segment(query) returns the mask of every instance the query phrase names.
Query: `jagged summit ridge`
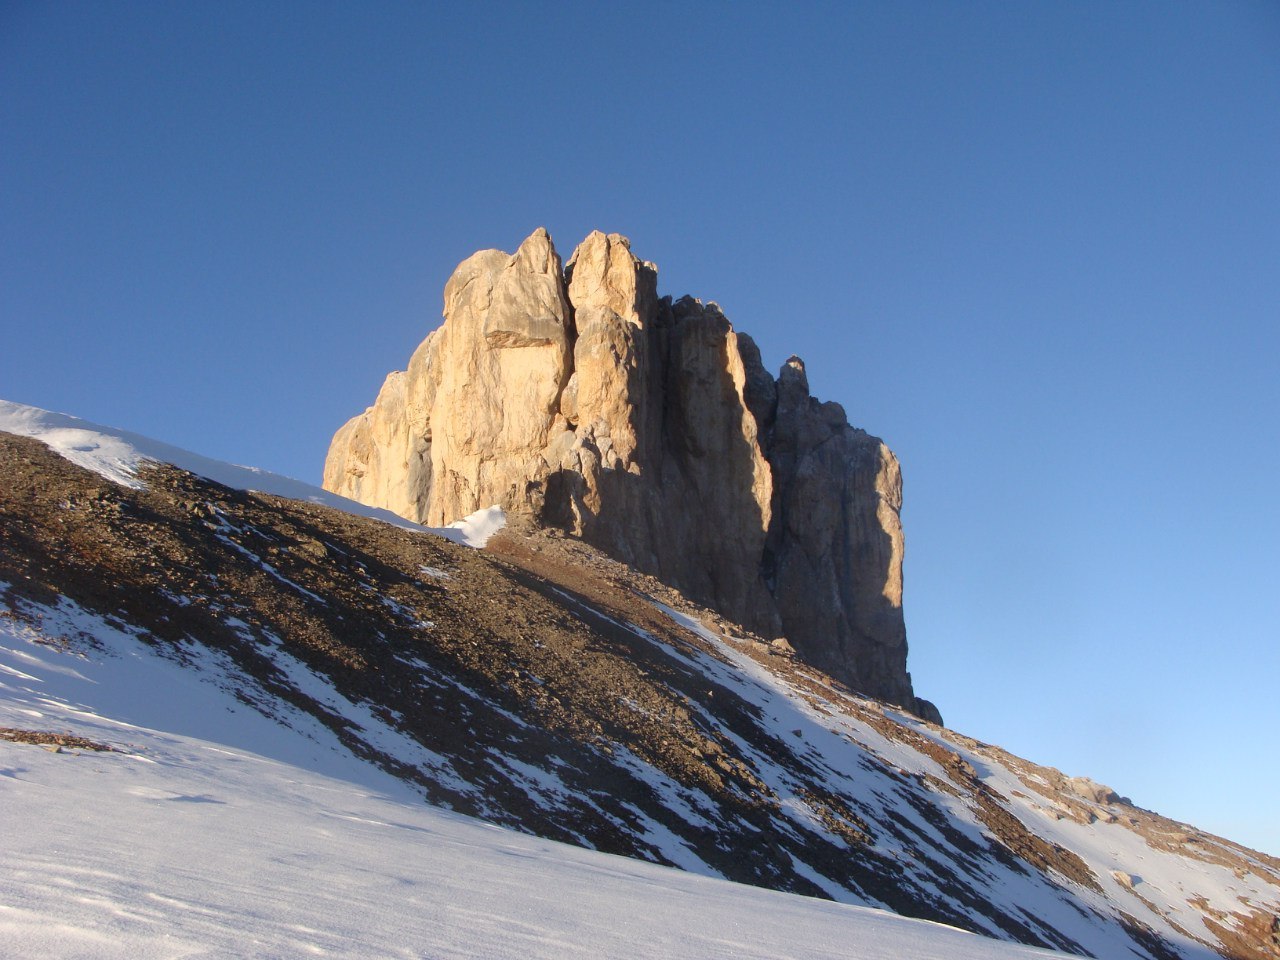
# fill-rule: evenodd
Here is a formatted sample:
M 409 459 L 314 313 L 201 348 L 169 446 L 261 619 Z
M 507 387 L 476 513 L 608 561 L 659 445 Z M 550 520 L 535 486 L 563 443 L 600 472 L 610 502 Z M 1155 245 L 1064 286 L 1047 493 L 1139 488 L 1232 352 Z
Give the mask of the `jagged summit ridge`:
M 716 303 L 658 296 L 656 266 L 635 257 L 625 236 L 592 232 L 563 266 L 549 234 L 540 227 L 511 255 L 491 249 L 464 259 L 444 288 L 444 324 L 426 337 L 403 370 L 389 374 L 373 406 L 340 428 L 331 443 L 323 477 L 327 490 L 437 526 L 494 503 L 542 525 L 558 526 L 765 635 L 786 635 L 803 658 L 864 692 L 937 716 L 931 705 L 915 699 L 907 669 L 902 599 L 901 477 L 896 457 L 879 439 L 849 425 L 842 407 L 812 398 L 801 360 L 789 358 L 777 380 L 766 371 L 754 341 L 734 329 Z

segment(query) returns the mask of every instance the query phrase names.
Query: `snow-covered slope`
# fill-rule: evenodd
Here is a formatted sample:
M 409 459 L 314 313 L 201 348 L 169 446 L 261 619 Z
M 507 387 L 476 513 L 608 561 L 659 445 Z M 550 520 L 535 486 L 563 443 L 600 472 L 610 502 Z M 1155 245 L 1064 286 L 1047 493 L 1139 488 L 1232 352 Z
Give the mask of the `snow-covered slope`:
M 229 464 L 140 435 L 15 402 L 0 400 L 0 431 L 38 439 L 70 461 L 122 485 L 137 488 L 139 467 L 146 462 L 168 463 L 236 490 L 257 491 L 327 506 L 416 530 L 427 531 L 465 545 L 480 547 L 505 523 L 501 509 L 494 505 L 439 529 L 415 525 L 391 512 L 358 503 L 301 481 L 252 467 Z
M 875 916 L 746 892 L 741 914 L 707 904 L 737 896 L 684 875 L 669 884 L 647 868 L 570 850 L 563 856 L 589 879 L 519 874 L 526 896 L 421 845 L 427 835 L 445 838 L 453 851 L 477 847 L 438 825 L 468 822 L 422 809 L 422 799 L 545 839 L 504 839 L 476 858 L 522 869 L 562 862 L 550 838 L 722 878 L 945 922 L 994 937 L 1106 958 L 1280 957 L 1280 862 L 1129 805 L 1106 787 L 1038 766 L 853 693 L 641 576 L 563 538 L 498 536 L 481 552 L 315 504 L 231 490 L 200 477 L 243 469 L 207 464 L 199 477 L 164 466 L 151 442 L 11 405 L 0 412 L 43 443 L 0 435 L 0 722 L 22 740 L 65 733 L 124 747 L 124 753 L 46 754 L 34 745 L 0 743 L 0 826 L 5 835 L 0 881 L 16 935 L 36 937 L 23 916 L 75 918 L 72 927 L 125 931 L 144 956 L 145 918 L 224 952 L 287 954 L 308 949 L 299 929 L 326 932 L 328 949 L 365 922 L 393 932 L 432 956 L 506 956 L 505 949 L 450 930 L 476 889 L 499 889 L 518 917 L 483 907 L 474 926 L 505 925 L 517 946 L 529 923 L 561 952 L 639 956 L 629 936 L 651 937 L 656 955 L 824 956 L 852 932 L 826 933 L 826 918 Z M 884 919 L 908 940 L 864 932 L 854 956 L 960 956 L 997 947 L 967 938 L 944 943 Z M 318 884 L 311 866 L 354 872 L 343 896 L 370 900 L 339 921 L 286 893 Z M 264 946 L 236 952 L 220 928 L 241 908 Z M 173 849 L 218 842 L 255 867 L 241 878 L 221 853 L 181 860 Z M 779 931 L 774 916 L 804 924 L 812 942 Z M 577 896 L 609 917 L 598 924 L 578 909 Z M 89 456 L 89 473 L 49 451 Z M 417 861 L 437 857 L 454 886 Z M 406 933 L 421 915 L 437 918 L 431 931 Z M 149 839 L 146 819 L 176 833 Z M 600 879 L 599 898 L 573 892 Z M 396 914 L 393 891 L 405 898 L 407 917 Z M 262 488 L 256 472 L 236 486 Z M 263 834 L 262 817 L 286 826 Z M 280 811 L 292 795 L 303 812 Z
M 300 957 L 406 957 L 562 960 L 566 957 L 690 958 L 861 958 L 865 960 L 1005 960 L 1049 954 L 878 911 L 753 888 L 526 836 L 423 805 L 397 781 L 353 760 L 344 767 L 322 749 L 330 777 L 316 771 L 316 745 L 297 735 L 287 747 L 281 729 L 189 669 L 153 656 L 133 640 L 80 614 L 77 624 L 111 639 L 112 656 L 90 659 L 31 644 L 0 620 L 0 726 L 64 730 L 114 748 L 112 752 L 0 742 L 0 954 L 23 958 Z M 246 751 L 240 744 L 262 740 L 290 752 L 303 767 Z M 177 730 L 197 730 L 214 739 L 200 739 Z

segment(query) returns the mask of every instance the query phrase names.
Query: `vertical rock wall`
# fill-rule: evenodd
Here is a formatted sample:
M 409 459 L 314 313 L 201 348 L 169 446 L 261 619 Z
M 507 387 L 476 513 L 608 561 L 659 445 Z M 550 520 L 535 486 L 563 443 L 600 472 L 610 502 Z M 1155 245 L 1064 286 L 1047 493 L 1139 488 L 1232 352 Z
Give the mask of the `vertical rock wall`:
M 896 458 L 881 441 L 849 425 L 840 405 L 811 398 L 802 362 L 792 357 L 776 381 L 764 368 L 754 342 L 734 330 L 716 304 L 658 297 L 655 266 L 636 259 L 624 237 L 592 232 L 563 267 L 547 233 L 539 228 L 514 253 L 479 252 L 460 264 L 445 288 L 445 323 L 419 346 L 405 371 L 390 374 L 374 405 L 342 427 L 332 441 L 324 472 L 325 488 L 423 523 L 443 524 L 492 503 L 567 530 L 765 635 L 787 635 L 802 657 L 864 692 L 930 715 L 932 707 L 914 698 L 908 673 L 902 599 L 901 479 Z

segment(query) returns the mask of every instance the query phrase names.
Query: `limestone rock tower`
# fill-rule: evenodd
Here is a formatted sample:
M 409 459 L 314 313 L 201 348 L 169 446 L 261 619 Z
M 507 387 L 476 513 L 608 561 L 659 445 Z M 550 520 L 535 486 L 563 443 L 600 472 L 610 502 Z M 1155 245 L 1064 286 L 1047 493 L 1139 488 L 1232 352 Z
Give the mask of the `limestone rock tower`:
M 880 440 L 850 425 L 841 406 L 811 397 L 802 361 L 792 356 L 774 379 L 749 336 L 735 331 L 716 303 L 658 296 L 656 266 L 635 258 L 625 237 L 593 232 L 563 264 L 546 231 L 539 228 L 512 255 L 489 249 L 461 262 L 444 290 L 444 323 L 419 345 L 404 371 L 390 373 L 372 406 L 338 429 L 323 472 L 325 489 L 436 526 L 495 503 L 544 525 L 556 525 L 766 636 L 786 635 L 802 658 L 859 690 L 937 720 L 933 705 L 915 698 L 906 668 L 907 647 L 902 607 L 901 479 L 897 459 Z

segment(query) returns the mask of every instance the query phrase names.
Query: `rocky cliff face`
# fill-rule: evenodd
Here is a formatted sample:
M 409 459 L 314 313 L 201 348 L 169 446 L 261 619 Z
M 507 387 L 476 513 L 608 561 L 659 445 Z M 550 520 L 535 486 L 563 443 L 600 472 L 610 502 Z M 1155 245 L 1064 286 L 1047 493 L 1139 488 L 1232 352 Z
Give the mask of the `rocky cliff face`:
M 543 525 L 558 526 L 762 634 L 787 636 L 800 656 L 859 690 L 935 717 L 932 706 L 915 698 L 906 668 L 907 649 L 902 610 L 901 480 L 896 458 L 880 440 L 849 425 L 842 407 L 810 397 L 802 361 L 792 357 L 776 380 L 764 369 L 756 344 L 735 330 L 715 303 L 658 297 L 655 265 L 636 259 L 624 237 L 595 232 L 582 242 L 564 268 L 548 234 L 539 228 L 512 255 L 486 250 L 463 261 L 445 287 L 443 325 L 423 340 L 403 372 L 390 373 L 374 405 L 338 430 L 323 473 L 326 489 L 427 524 L 442 524 L 494 503 Z

